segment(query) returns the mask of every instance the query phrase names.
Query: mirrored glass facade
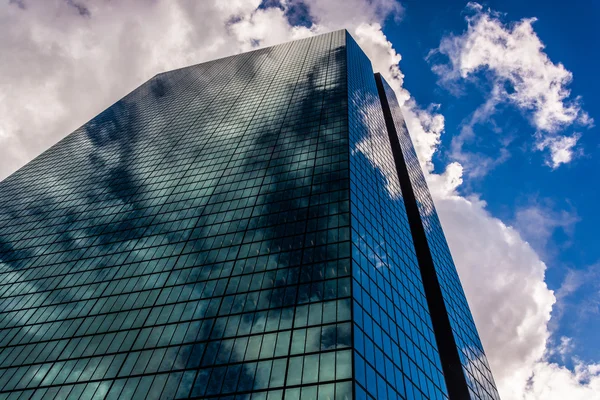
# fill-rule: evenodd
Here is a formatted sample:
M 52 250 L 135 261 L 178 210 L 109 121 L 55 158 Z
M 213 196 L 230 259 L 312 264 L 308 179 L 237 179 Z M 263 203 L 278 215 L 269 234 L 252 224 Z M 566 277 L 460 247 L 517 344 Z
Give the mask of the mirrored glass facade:
M 345 29 L 157 75 L 0 183 L 0 398 L 20 399 L 189 398 L 226 399 L 449 399 L 445 365 L 423 275 L 394 154 L 375 77 L 369 60 Z M 478 393 L 480 379 L 494 386 L 482 350 L 454 269 L 447 295 L 458 299 L 457 323 L 472 327 L 460 340 L 472 393 Z
M 461 284 L 432 199 L 430 194 L 399 105 L 393 90 L 380 75 L 375 74 L 396 162 L 399 179 L 406 196 L 406 209 L 408 213 L 418 260 L 425 285 L 425 289 L 433 319 L 436 336 L 443 363 L 443 371 L 446 377 L 451 398 L 500 399 Z
M 353 305 L 356 393 L 357 398 L 375 398 L 444 399 L 447 395 L 420 272 L 416 258 L 406 211 L 371 63 L 355 42 L 349 38 L 347 43 L 348 65 L 349 120 L 351 189 Z

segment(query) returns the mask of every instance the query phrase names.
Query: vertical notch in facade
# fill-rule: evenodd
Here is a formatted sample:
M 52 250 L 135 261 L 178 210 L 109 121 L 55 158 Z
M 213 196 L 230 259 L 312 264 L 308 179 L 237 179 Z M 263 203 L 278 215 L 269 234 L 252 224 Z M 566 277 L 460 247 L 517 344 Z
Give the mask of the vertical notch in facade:
M 435 269 L 434 263 L 428 243 L 423 223 L 417 204 L 417 200 L 412 185 L 390 108 L 383 84 L 383 79 L 380 74 L 376 73 L 375 78 L 387 129 L 403 196 L 415 249 L 424 287 L 435 336 L 439 351 L 444 376 L 450 399 L 455 400 L 470 399 L 469 389 L 463 372 L 459 354 L 444 301 L 442 292 Z

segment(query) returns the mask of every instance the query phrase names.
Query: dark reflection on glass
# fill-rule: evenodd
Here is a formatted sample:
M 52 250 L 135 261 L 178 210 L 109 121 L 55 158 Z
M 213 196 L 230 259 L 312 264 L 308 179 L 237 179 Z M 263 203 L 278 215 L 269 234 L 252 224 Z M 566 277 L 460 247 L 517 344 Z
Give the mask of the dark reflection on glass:
M 340 399 L 351 397 L 350 255 L 345 34 L 341 31 L 157 75 L 0 184 L 1 221 L 0 236 L 0 395 L 12 393 L 43 398 L 185 398 L 308 398 L 314 395 Z

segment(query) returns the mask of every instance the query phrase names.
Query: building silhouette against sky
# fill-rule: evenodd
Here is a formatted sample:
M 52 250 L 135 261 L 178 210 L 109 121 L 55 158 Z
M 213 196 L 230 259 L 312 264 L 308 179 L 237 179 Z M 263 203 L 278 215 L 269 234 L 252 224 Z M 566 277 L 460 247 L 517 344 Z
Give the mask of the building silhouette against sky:
M 157 75 L 0 183 L 0 397 L 14 399 L 193 398 L 230 399 L 468 399 L 498 399 L 493 379 L 395 95 L 350 35 L 342 30 Z

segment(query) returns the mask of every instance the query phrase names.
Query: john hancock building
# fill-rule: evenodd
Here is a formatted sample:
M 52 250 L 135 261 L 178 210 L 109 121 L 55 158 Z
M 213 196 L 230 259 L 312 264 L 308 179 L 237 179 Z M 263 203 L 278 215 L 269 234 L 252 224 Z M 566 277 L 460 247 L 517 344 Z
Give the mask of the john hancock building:
M 496 388 L 431 198 L 394 93 L 350 35 L 342 30 L 158 74 L 0 183 L 0 397 L 8 399 L 155 399 L 196 398 L 230 400 L 321 399 L 499 399 Z

